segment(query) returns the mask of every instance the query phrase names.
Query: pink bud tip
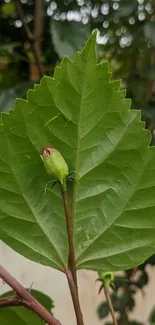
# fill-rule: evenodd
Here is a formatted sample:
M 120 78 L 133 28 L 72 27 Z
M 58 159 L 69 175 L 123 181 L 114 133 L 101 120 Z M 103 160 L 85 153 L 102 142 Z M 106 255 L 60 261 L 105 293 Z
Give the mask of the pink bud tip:
M 47 154 L 45 155 L 49 157 L 51 152 L 51 149 L 54 149 L 50 146 L 44 148 L 44 153 Z

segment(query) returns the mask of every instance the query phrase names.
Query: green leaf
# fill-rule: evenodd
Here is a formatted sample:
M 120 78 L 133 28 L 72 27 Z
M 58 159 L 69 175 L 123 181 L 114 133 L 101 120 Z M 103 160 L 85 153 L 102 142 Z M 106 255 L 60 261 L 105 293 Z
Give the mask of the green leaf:
M 24 307 L 8 307 L 6 308 L 1 308 L 0 317 L 0 323 L 4 325 L 9 325 L 11 320 L 11 325 L 31 325 L 29 324 L 38 325 L 44 325 L 44 321 L 39 318 L 35 313 L 29 310 Z M 31 294 L 49 311 L 54 307 L 53 302 L 50 297 L 36 290 L 31 290 Z M 13 290 L 2 295 L 1 294 L 1 298 L 13 295 L 14 294 Z
M 147 272 L 143 271 L 142 270 L 142 274 L 140 275 L 138 280 L 134 282 L 135 285 L 140 289 L 141 289 L 146 285 L 147 285 L 149 279 L 148 278 Z
M 149 316 L 149 320 L 150 324 L 151 324 L 155 323 L 155 307 L 153 307 L 151 311 Z
M 2 4 L 1 9 L 2 13 L 4 17 L 8 17 L 8 16 L 12 15 L 15 10 L 15 4 L 13 0 L 12 2 L 8 3 L 6 3 Z
M 131 15 L 133 15 L 131 14 L 135 12 L 133 11 L 136 11 L 138 7 L 138 3 L 135 2 L 135 0 L 124 0 L 126 1 L 121 1 L 119 4 L 119 6 L 118 11 L 117 9 L 115 13 L 114 11 L 114 17 L 118 18 L 127 17 Z
M 53 20 L 51 22 L 51 33 L 53 42 L 55 49 L 61 59 L 65 56 L 68 56 L 72 58 L 73 56 L 77 50 L 81 50 L 85 43 L 90 33 L 90 28 L 89 24 L 85 25 L 84 24 L 80 22 L 70 21 L 63 21 L 65 22 Z
M 99 319 L 103 319 L 103 318 L 107 317 L 107 316 L 109 313 L 109 308 L 107 302 L 103 302 L 105 303 L 102 303 L 98 306 L 97 311 L 97 312 Z
M 130 100 L 125 100 L 125 91 L 119 91 L 120 81 L 111 81 L 107 63 L 97 64 L 95 48 L 96 37 L 94 33 L 88 41 L 82 53 L 77 53 L 73 62 L 67 58 L 63 60 L 61 66 L 56 68 L 54 78 L 44 77 L 39 85 L 28 92 L 27 100 L 17 100 L 13 110 L 8 114 L 2 114 L 2 124 L 0 128 L 0 230 L 0 238 L 17 251 L 32 260 L 61 270 L 66 268 L 68 264 L 68 246 L 65 221 L 61 193 L 59 186 L 48 189 L 45 196 L 44 189 L 49 180 L 40 157 L 45 146 L 51 145 L 62 153 L 71 171 L 75 171 L 76 182 L 68 183 L 70 199 L 73 191 L 74 241 L 77 265 L 78 269 L 85 269 L 109 271 L 128 269 L 141 263 L 155 251 L 155 220 L 154 216 L 155 206 L 154 196 L 155 188 L 155 147 L 149 147 L 151 137 L 149 131 L 144 129 L 144 123 L 140 121 L 140 112 L 130 109 Z
M 115 311 L 116 312 L 120 312 L 122 304 L 125 302 L 128 310 L 132 311 L 134 306 L 134 301 L 132 297 L 128 297 L 124 295 L 120 296 L 117 296 L 113 294 L 112 293 L 111 298 L 112 304 Z M 102 302 L 98 307 L 97 312 L 100 319 L 102 319 L 106 317 L 109 313 L 109 308 L 107 302 Z
M 20 42 L 12 42 L 5 44 L 1 44 L 0 47 L 0 51 L 11 52 L 15 49 L 13 48 L 19 47 L 20 46 Z

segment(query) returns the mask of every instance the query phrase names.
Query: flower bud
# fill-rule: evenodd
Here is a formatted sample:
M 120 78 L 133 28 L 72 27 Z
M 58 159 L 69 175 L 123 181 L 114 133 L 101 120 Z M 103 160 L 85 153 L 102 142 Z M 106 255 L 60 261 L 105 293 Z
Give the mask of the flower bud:
M 110 285 L 114 280 L 114 272 L 105 272 L 102 271 L 98 272 L 100 280 L 103 282 L 106 287 L 109 287 Z
M 62 155 L 61 155 L 59 151 L 49 146 L 44 148 L 43 154 L 41 157 L 44 163 L 45 168 L 48 174 L 57 180 L 59 180 L 63 186 L 65 184 L 65 180 L 68 175 L 68 166 Z

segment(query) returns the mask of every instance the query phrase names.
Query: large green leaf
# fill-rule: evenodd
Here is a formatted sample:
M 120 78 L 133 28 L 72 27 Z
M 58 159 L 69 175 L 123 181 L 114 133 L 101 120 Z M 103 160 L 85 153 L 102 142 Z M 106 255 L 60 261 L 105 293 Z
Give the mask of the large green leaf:
M 43 325 L 46 323 L 38 317 L 35 313 L 29 310 L 24 307 L 10 307 L 8 308 L 1 308 L 0 315 L 0 323 L 3 325 L 11 325 L 9 324 L 16 325 L 31 325 L 29 324 L 38 325 Z M 36 290 L 32 290 L 31 293 L 47 310 L 51 312 L 51 309 L 54 307 L 53 302 L 50 297 L 47 296 L 41 292 L 40 292 Z M 15 292 L 11 291 L 4 294 L 0 298 L 13 295 L 14 293 Z
M 116 81 L 111 81 L 107 63 L 97 64 L 95 48 L 95 34 L 92 34 L 82 53 L 77 53 L 73 62 L 66 57 L 60 67 L 56 68 L 54 78 L 44 77 L 39 85 L 28 92 L 27 100 L 17 100 L 14 109 L 8 114 L 2 114 L 2 121 L 0 139 L 0 215 L 1 224 L 0 238 L 17 251 L 33 260 L 62 270 L 67 266 L 68 254 L 68 246 L 62 200 L 59 185 L 49 190 L 44 196 L 44 187 L 49 179 L 40 158 L 44 146 L 51 145 L 59 150 L 64 156 L 69 165 L 70 171 L 74 170 L 77 180 L 73 187 L 74 240 L 76 253 L 77 267 L 95 270 L 117 270 L 126 269 L 141 263 L 155 251 L 155 202 L 154 198 L 155 190 L 155 147 L 148 147 L 150 142 L 150 135 L 148 131 L 143 129 L 144 124 L 140 120 L 140 113 L 134 110 L 130 111 L 130 101 L 124 99 L 125 91 L 119 91 L 120 82 Z

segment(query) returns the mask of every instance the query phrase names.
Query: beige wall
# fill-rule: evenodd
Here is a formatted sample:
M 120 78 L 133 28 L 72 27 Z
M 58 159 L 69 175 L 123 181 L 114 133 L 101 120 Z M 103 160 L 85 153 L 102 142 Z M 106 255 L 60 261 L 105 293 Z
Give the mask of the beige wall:
M 26 287 L 30 287 L 33 282 L 33 288 L 40 290 L 52 297 L 55 303 L 55 316 L 61 321 L 63 325 L 72 325 L 76 324 L 71 299 L 66 280 L 64 275 L 57 271 L 37 264 L 26 259 L 13 251 L 4 244 L 0 242 L 0 262 L 4 267 Z M 98 296 L 98 283 L 95 282 L 97 276 L 96 272 L 80 271 L 78 273 L 79 283 L 80 299 L 84 315 L 85 325 L 100 325 L 105 322 L 99 320 L 95 312 L 99 302 L 102 301 L 102 295 Z M 137 317 L 137 320 L 146 322 L 148 313 L 152 306 L 155 305 L 155 273 L 150 267 L 149 271 L 151 278 L 149 285 L 143 294 L 139 293 L 137 296 L 137 304 L 136 309 L 132 317 Z M 0 294 L 8 289 L 8 286 L 0 281 Z

